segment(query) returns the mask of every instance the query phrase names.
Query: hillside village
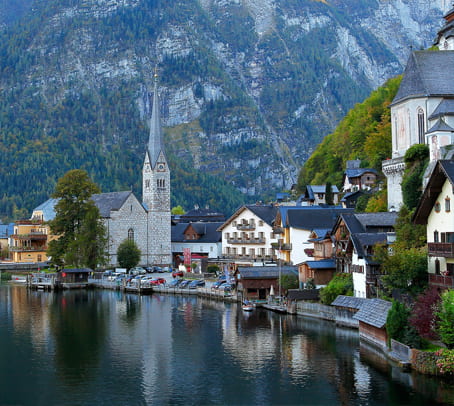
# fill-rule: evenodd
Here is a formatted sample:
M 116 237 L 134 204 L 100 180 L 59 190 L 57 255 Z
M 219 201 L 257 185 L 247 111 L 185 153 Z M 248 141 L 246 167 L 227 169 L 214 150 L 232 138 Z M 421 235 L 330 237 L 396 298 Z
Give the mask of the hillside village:
M 372 313 L 384 322 L 391 305 L 379 299 L 383 292 L 382 270 L 374 255 L 377 246 L 385 247 L 391 254 L 396 237 L 395 228 L 399 210 L 404 204 L 401 184 L 405 168 L 405 154 L 413 145 L 426 144 L 429 148 L 430 162 L 425 172 L 423 192 L 413 216 L 413 223 L 427 226 L 427 272 L 428 284 L 441 290 L 454 289 L 454 235 L 451 206 L 454 195 L 454 160 L 452 154 L 454 138 L 454 7 L 444 16 L 445 24 L 438 34 L 434 44 L 439 50 L 411 52 L 399 90 L 390 107 L 392 131 L 392 158 L 383 162 L 382 169 L 385 178 L 373 168 L 362 168 L 359 160 L 348 160 L 340 189 L 334 185 L 307 185 L 303 194 L 295 198 L 289 193 L 279 193 L 272 204 L 257 203 L 241 206 L 227 219 L 224 213 L 214 212 L 208 208 L 195 208 L 181 215 L 170 216 L 170 173 L 165 154 L 160 119 L 156 76 L 150 132 L 142 173 L 143 181 L 143 203 L 130 191 L 103 193 L 93 197 L 109 232 L 109 268 L 117 265 L 116 253 L 120 242 L 127 238 L 136 241 L 141 251 L 140 266 L 186 267 L 187 272 L 205 274 L 209 266 L 215 265 L 222 271 L 227 270 L 236 277 L 237 287 L 248 300 L 267 300 L 278 286 L 280 274 L 295 275 L 299 285 L 286 293 L 286 300 L 293 302 L 316 299 L 320 289 L 327 286 L 336 274 L 350 274 L 353 282 L 352 299 L 338 298 L 333 304 L 346 309 L 356 309 L 361 332 L 382 347 L 387 340 L 383 332 L 384 323 L 368 323 Z M 45 264 L 48 260 L 45 249 L 53 238 L 48 223 L 55 215 L 55 199 L 50 199 L 33 210 L 32 218 L 0 227 L 0 241 L 2 252 L 9 251 L 9 262 Z M 382 186 L 387 181 L 388 212 L 359 213 L 354 210 L 361 195 Z M 371 299 L 367 311 L 360 305 L 362 299 Z

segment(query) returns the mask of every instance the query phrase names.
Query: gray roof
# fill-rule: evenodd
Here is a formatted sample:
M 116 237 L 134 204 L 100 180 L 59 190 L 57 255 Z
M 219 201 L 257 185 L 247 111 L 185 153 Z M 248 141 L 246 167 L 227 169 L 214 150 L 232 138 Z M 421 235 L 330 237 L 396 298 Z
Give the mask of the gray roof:
M 325 193 L 326 191 L 326 185 L 309 185 L 305 188 L 312 190 L 313 193 Z M 335 193 L 339 193 L 339 191 L 336 185 L 332 185 L 331 188 L 332 192 Z
M 345 171 L 345 175 L 349 178 L 356 178 L 361 176 L 365 174 L 366 173 L 372 173 L 376 175 L 378 175 L 378 173 L 375 169 L 369 168 L 355 168 L 353 169 L 346 169 Z
M 92 195 L 92 199 L 98 208 L 100 212 L 101 217 L 106 218 L 110 217 L 111 211 L 116 211 L 120 209 L 123 205 L 127 199 L 132 193 L 131 191 L 125 191 L 121 192 L 112 192 L 108 193 L 96 194 Z
M 343 307 L 356 309 L 360 309 L 364 302 L 368 300 L 369 299 L 350 296 L 340 295 L 330 304 L 333 306 Z
M 405 69 L 403 78 L 398 91 L 392 103 L 392 105 L 409 98 L 435 96 L 450 96 L 454 95 L 454 51 L 413 51 L 410 56 Z
M 356 233 L 351 235 L 351 239 L 356 251 L 359 258 L 367 258 L 367 253 L 366 248 L 374 245 L 380 243 L 387 243 L 387 233 Z
M 431 120 L 438 117 L 445 116 L 450 116 L 454 115 L 454 99 L 443 99 L 429 117 L 429 120 Z
M 279 277 L 279 271 L 283 275 L 294 275 L 298 276 L 298 268 L 295 266 L 281 266 L 280 271 L 278 266 L 274 266 L 268 267 L 239 267 L 237 272 L 241 274 L 241 279 L 275 279 Z
M 322 259 L 324 260 L 312 261 L 305 261 L 304 263 L 308 265 L 310 268 L 315 269 L 329 269 L 334 268 L 336 267 L 334 259 Z
M 43 213 L 43 220 L 45 221 L 49 221 L 55 218 L 55 206 L 59 199 L 55 199 L 51 198 L 46 201 L 34 209 L 34 211 L 42 211 Z
M 159 155 L 163 150 L 162 130 L 161 126 L 160 115 L 159 103 L 157 81 L 157 77 L 155 74 L 154 87 L 153 99 L 152 116 L 150 122 L 150 129 L 148 145 L 148 153 L 151 167 L 154 168 L 158 159 Z
M 440 118 L 437 121 L 427 132 L 428 134 L 436 132 L 454 132 L 454 128 L 453 128 L 447 124 L 444 120 Z
M 341 213 L 352 213 L 353 209 L 345 209 L 340 207 L 329 207 L 310 206 L 306 207 L 299 207 L 295 210 L 287 210 L 286 213 L 282 217 L 284 226 L 300 229 L 311 230 L 325 228 L 332 228 L 338 217 Z
M 353 317 L 355 319 L 378 328 L 382 328 L 386 325 L 386 321 L 388 313 L 393 303 L 379 299 L 367 299 L 363 304 L 360 309 Z
M 272 225 L 276 216 L 277 212 L 277 207 L 273 205 L 246 205 L 247 208 L 260 218 L 266 223 L 270 225 Z
M 171 230 L 171 241 L 173 242 L 198 243 L 217 243 L 222 241 L 222 233 L 216 229 L 224 223 L 218 222 L 198 222 L 196 223 L 179 223 L 172 225 Z M 190 226 L 192 226 L 200 237 L 199 239 L 195 240 L 185 240 L 185 233 L 186 229 Z
M 287 299 L 290 300 L 296 301 L 301 300 L 319 300 L 319 290 L 317 289 L 307 289 L 303 290 L 293 289 L 289 289 L 287 295 Z
M 361 224 L 362 224 L 366 231 L 370 228 L 383 227 L 394 227 L 398 214 L 397 212 L 379 212 L 375 213 L 359 213 L 355 214 L 356 217 Z

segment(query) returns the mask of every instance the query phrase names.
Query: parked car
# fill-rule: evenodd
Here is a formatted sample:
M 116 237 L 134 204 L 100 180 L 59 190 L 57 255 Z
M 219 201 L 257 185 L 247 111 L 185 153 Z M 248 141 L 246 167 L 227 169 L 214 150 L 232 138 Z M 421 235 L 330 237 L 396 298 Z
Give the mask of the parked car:
M 220 287 L 221 286 L 227 282 L 224 280 L 219 280 L 215 282 L 214 282 L 212 286 L 212 289 L 219 289 Z
M 178 287 L 178 285 L 184 280 L 180 279 L 175 279 L 171 281 L 167 286 L 170 287 L 174 287 L 172 288 Z
M 219 288 L 220 291 L 229 291 L 233 290 L 233 286 L 232 285 L 227 283 L 224 283 L 220 285 Z
M 166 283 L 166 280 L 163 278 L 154 278 L 156 279 L 151 279 L 150 282 L 151 285 L 161 285 Z
M 174 270 L 172 273 L 172 277 L 174 278 L 178 277 L 182 277 L 184 276 L 184 272 L 179 270 Z
M 138 266 L 139 267 L 135 267 L 130 270 L 130 273 L 132 273 L 132 272 L 137 275 L 141 275 L 146 274 L 146 272 L 145 268 Z
M 199 287 L 204 287 L 205 285 L 205 281 L 201 279 L 197 279 L 199 280 L 194 280 L 189 283 L 189 289 L 195 289 Z
M 188 286 L 191 282 L 191 280 L 183 280 L 179 285 L 178 287 L 181 288 L 187 288 Z

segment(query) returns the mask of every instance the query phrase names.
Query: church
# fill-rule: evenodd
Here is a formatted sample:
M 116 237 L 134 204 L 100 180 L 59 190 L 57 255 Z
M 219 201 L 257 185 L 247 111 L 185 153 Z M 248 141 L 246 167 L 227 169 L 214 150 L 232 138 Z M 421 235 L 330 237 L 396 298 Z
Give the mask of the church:
M 108 262 L 110 266 L 117 266 L 117 251 L 120 244 L 127 239 L 135 241 L 141 252 L 140 265 L 147 266 L 154 265 L 167 266 L 171 265 L 172 258 L 171 251 L 171 213 L 170 190 L 170 172 L 164 150 L 163 133 L 161 125 L 158 92 L 158 78 L 155 73 L 152 114 L 150 124 L 149 138 L 142 170 L 142 202 L 130 191 L 104 193 L 93 195 L 92 198 L 99 210 L 107 231 L 108 243 Z M 55 215 L 54 207 L 56 199 L 50 199 L 33 210 L 32 220 L 48 221 L 53 219 Z
M 425 175 L 426 179 L 438 160 L 450 158 L 449 151 L 454 142 L 454 7 L 444 15 L 444 25 L 439 31 L 433 45 L 439 50 L 415 51 L 411 52 L 404 72 L 402 81 L 395 97 L 390 106 L 391 112 L 392 138 L 392 158 L 382 162 L 382 170 L 387 178 L 388 188 L 388 210 L 397 212 L 403 203 L 401 184 L 405 165 L 404 159 L 406 151 L 415 144 L 428 144 L 430 152 L 430 165 Z

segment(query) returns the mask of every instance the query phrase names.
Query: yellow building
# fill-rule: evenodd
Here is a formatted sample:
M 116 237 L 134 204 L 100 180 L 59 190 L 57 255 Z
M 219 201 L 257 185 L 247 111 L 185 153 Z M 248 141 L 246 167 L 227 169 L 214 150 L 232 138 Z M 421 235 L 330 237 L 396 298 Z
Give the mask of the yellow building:
M 16 263 L 30 263 L 43 262 L 48 260 L 46 253 L 47 248 L 50 237 L 50 230 L 48 225 L 41 220 L 20 220 L 15 222 L 14 228 L 14 232 L 10 237 L 10 246 L 9 248 L 12 261 Z

